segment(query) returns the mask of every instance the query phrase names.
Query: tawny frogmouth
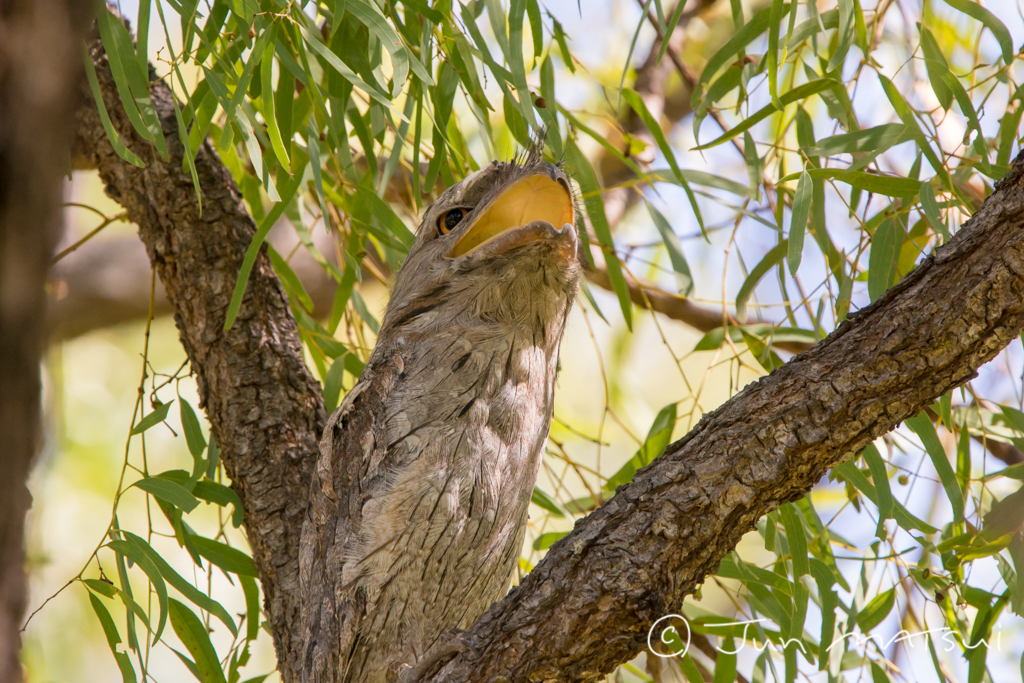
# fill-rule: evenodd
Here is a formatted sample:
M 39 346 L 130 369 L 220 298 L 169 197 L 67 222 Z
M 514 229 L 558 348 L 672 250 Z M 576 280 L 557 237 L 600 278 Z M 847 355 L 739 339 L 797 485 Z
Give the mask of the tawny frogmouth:
M 573 197 L 564 173 L 534 151 L 515 162 L 494 162 L 446 190 L 425 212 L 414 243 L 396 281 L 374 351 L 360 379 L 330 419 L 324 433 L 301 545 L 301 589 L 304 628 L 303 681 L 323 683 L 385 683 L 415 663 L 451 629 L 468 627 L 507 590 L 524 541 L 528 507 L 549 430 L 560 342 L 581 273 Z

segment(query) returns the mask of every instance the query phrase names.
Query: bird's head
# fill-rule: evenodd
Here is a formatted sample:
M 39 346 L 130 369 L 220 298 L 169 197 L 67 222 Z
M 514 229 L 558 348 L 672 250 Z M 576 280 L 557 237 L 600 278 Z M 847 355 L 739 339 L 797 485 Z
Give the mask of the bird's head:
M 552 323 L 558 323 L 557 338 L 577 289 L 581 269 L 580 249 L 576 231 L 577 211 L 568 179 L 560 168 L 542 160 L 537 150 L 513 162 L 494 162 L 447 189 L 425 212 L 406 260 L 398 274 L 380 336 L 416 334 L 493 322 L 510 331 L 532 331 L 546 335 Z

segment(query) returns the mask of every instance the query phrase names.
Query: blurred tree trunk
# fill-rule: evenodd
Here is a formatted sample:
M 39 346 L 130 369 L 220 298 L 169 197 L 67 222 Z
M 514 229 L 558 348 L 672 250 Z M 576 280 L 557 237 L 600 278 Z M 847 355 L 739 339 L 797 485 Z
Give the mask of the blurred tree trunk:
M 21 622 L 26 598 L 24 521 L 31 499 L 25 482 L 40 442 L 40 357 L 45 342 L 45 281 L 61 219 L 62 177 L 69 167 L 67 152 L 81 63 L 79 39 L 90 5 L 83 0 L 0 0 L 0 445 L 0 587 L 0 683 L 18 682 L 23 678 L 19 661 Z

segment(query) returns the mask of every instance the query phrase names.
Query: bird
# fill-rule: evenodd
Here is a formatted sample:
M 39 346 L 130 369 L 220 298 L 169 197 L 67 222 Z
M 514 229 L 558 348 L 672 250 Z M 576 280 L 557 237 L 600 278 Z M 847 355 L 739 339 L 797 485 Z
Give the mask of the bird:
M 468 627 L 507 592 L 525 539 L 528 509 L 552 419 L 559 349 L 584 266 L 577 230 L 578 209 L 569 179 L 559 166 L 544 160 L 540 144 L 507 161 L 494 161 L 445 190 L 425 211 L 408 255 L 398 271 L 374 349 L 359 379 L 329 419 L 321 441 L 300 542 L 301 660 L 303 683 L 389 683 L 408 673 L 428 652 Z

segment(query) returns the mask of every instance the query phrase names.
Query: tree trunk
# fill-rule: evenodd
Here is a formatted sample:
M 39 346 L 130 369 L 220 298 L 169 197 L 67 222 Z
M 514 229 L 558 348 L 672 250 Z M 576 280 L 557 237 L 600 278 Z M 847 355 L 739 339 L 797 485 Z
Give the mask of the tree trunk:
M 19 659 L 21 622 L 26 599 L 24 519 L 32 500 L 25 484 L 41 438 L 40 404 L 41 392 L 39 365 L 45 342 L 46 277 L 61 219 L 62 177 L 70 165 L 67 152 L 69 123 L 76 107 L 81 59 L 78 47 L 88 3 L 71 0 L 1 0 L 0 5 L 0 455 L 0 602 L 0 683 L 14 683 L 23 679 Z
M 265 603 L 284 682 L 294 681 L 301 637 L 298 600 L 298 548 L 314 459 L 325 420 L 321 391 L 303 361 L 298 331 L 264 247 L 254 265 L 238 316 L 231 330 L 224 331 L 225 316 L 246 249 L 255 233 L 255 224 L 244 208 L 239 190 L 208 140 L 199 149 L 194 159 L 202 191 L 201 213 L 189 173 L 183 170 L 183 147 L 178 136 L 170 89 L 160 80 L 150 90 L 167 142 L 170 158 L 162 159 L 135 133 L 124 112 L 99 36 L 94 30 L 88 44 L 108 113 L 123 140 L 147 163 L 142 169 L 122 161 L 111 147 L 92 101 L 78 111 L 74 152 L 79 162 L 98 169 L 108 195 L 121 204 L 138 227 L 151 262 L 164 285 L 213 433 L 221 447 L 224 467 L 243 503 L 247 535 L 265 594 Z
M 1020 159 L 979 213 L 954 238 L 873 305 L 854 315 L 828 338 L 703 418 L 697 427 L 558 543 L 520 586 L 492 608 L 464 637 L 461 651 L 431 658 L 421 681 L 593 681 L 636 654 L 654 620 L 675 610 L 763 514 L 804 495 L 826 472 L 954 386 L 964 383 L 1024 328 L 1024 191 L 1024 160 Z M 284 682 L 298 681 L 297 561 L 299 530 L 306 504 L 310 471 L 324 417 L 318 388 L 305 369 L 295 326 L 266 256 L 257 259 L 238 321 L 229 333 L 222 330 L 225 312 L 243 255 L 255 230 L 230 176 L 207 142 L 196 157 L 203 190 L 203 213 L 200 217 L 189 177 L 183 172 L 168 88 L 157 82 L 152 93 L 171 151 L 170 162 L 153 157 L 123 116 L 98 38 L 90 43 L 107 106 L 122 138 L 148 162 L 145 170 L 127 165 L 114 154 L 91 105 L 79 112 L 78 149 L 100 172 L 109 194 L 126 207 L 166 288 L 214 432 L 222 444 L 224 461 L 245 506 L 247 531 L 263 584 Z

